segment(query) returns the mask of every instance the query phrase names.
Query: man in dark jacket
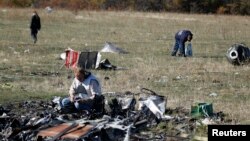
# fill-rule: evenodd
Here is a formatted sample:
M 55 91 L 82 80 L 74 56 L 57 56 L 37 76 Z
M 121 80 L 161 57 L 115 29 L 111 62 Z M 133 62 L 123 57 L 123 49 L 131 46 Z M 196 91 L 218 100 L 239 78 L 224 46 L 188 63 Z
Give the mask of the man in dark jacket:
M 191 41 L 193 37 L 193 33 L 192 35 L 191 31 L 187 30 L 182 30 L 178 31 L 175 35 L 175 44 L 173 48 L 173 50 L 171 54 L 172 56 L 176 56 L 176 54 L 179 48 L 179 54 L 177 55 L 182 56 L 186 57 L 185 52 L 185 42 L 187 41 L 191 42 Z
M 34 11 L 31 19 L 30 27 L 31 31 L 31 35 L 34 41 L 34 45 L 36 43 L 37 39 L 37 34 L 38 32 L 41 28 L 40 18 L 37 13 L 38 12 Z

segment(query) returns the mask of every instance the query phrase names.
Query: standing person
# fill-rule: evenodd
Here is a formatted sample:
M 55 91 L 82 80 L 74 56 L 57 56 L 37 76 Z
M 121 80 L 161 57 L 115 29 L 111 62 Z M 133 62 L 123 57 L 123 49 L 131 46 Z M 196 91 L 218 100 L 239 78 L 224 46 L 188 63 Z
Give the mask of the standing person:
M 31 31 L 31 35 L 34 41 L 34 45 L 37 41 L 37 34 L 40 29 L 41 29 L 41 25 L 40 18 L 36 11 L 34 11 L 32 15 L 30 26 Z
M 84 68 L 77 66 L 78 67 L 74 68 L 74 73 L 75 77 L 70 87 L 69 92 L 69 97 L 63 99 L 62 102 L 62 108 L 67 111 L 70 111 L 73 105 L 74 110 L 75 108 L 79 111 L 85 110 L 90 111 L 93 107 L 93 103 L 95 98 L 101 95 L 101 86 L 99 81 L 91 72 L 87 72 Z
M 171 54 L 172 56 L 176 56 L 177 51 L 179 50 L 179 54 L 177 55 L 182 56 L 186 57 L 185 52 L 185 42 L 189 41 L 190 43 L 193 37 L 193 33 L 192 35 L 191 31 L 187 30 L 181 30 L 179 31 L 175 34 L 175 44 L 173 48 L 173 50 Z

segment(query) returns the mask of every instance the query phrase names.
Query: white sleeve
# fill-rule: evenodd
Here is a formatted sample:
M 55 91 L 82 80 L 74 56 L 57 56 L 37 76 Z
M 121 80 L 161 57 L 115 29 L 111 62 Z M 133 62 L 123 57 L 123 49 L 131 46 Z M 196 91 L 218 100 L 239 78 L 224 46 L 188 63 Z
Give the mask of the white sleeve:
M 99 82 L 96 80 L 91 80 L 90 83 L 90 91 L 92 95 L 100 95 L 101 93 L 101 88 Z

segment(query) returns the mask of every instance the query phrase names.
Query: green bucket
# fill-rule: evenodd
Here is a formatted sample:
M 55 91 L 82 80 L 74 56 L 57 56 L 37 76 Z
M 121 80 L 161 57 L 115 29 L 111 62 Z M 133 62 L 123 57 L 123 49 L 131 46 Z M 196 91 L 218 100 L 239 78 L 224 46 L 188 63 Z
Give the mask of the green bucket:
M 196 103 L 196 104 L 191 106 L 191 117 L 194 118 L 208 117 L 213 115 L 213 108 L 212 103 Z

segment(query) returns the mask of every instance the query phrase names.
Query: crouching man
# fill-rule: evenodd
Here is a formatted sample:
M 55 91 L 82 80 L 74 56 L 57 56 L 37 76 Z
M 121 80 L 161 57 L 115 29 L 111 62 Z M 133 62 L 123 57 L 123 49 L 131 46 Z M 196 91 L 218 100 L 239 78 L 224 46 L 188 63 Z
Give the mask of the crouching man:
M 101 95 L 101 86 L 99 81 L 92 73 L 85 70 L 84 68 L 77 66 L 78 67 L 74 68 L 74 73 L 75 77 L 70 87 L 69 92 L 69 97 L 63 99 L 61 105 L 62 103 L 62 106 L 63 110 L 67 111 L 71 111 L 72 108 L 76 109 L 77 111 L 81 111 L 86 110 L 90 112 L 94 105 L 94 101 L 96 98 L 97 97 Z
M 178 51 L 179 49 L 179 52 L 178 56 L 181 56 L 186 57 L 185 50 L 185 42 L 187 42 L 188 41 L 191 46 L 191 41 L 193 37 L 193 33 L 192 35 L 191 31 L 187 30 L 181 30 L 179 31 L 175 34 L 175 42 L 172 53 L 171 52 L 171 56 L 176 56 L 176 54 Z

